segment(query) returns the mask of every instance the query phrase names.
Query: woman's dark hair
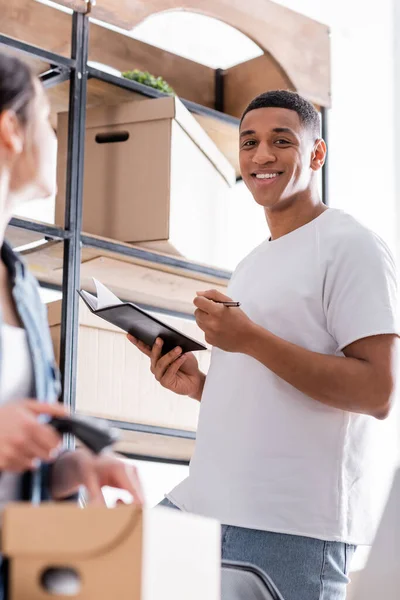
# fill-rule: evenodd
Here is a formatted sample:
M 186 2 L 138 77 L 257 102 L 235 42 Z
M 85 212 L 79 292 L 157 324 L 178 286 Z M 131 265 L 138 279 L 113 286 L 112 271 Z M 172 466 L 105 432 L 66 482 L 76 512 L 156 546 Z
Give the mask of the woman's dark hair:
M 34 79 L 29 67 L 19 59 L 3 52 L 0 52 L 0 113 L 8 109 L 14 110 L 23 123 L 26 123 L 28 119 L 28 112 L 29 106 L 35 95 Z

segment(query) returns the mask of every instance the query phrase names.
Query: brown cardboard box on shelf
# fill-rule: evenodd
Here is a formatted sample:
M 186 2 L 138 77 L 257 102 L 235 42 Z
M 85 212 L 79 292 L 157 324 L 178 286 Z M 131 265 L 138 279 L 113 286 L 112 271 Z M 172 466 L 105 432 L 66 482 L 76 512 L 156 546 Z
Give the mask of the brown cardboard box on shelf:
M 83 228 L 84 232 L 131 243 L 156 243 L 155 248 L 171 253 L 177 253 L 196 261 L 214 264 L 224 233 L 224 210 L 228 208 L 226 193 L 235 183 L 235 170 L 192 115 L 175 96 L 156 99 L 148 99 L 111 106 L 92 108 L 87 111 L 83 215 Z M 61 113 L 58 120 L 58 192 L 56 204 L 56 224 L 63 225 L 65 203 L 65 170 L 67 147 L 68 113 Z
M 79 314 L 77 390 L 76 408 L 78 412 L 99 417 L 162 427 L 192 431 L 196 431 L 200 403 L 187 397 L 177 395 L 165 389 L 156 381 L 149 368 L 149 359 L 129 343 L 124 332 L 90 312 L 81 300 Z M 61 300 L 48 304 L 48 315 L 50 328 L 57 359 L 59 359 L 61 311 Z M 201 331 L 193 321 L 161 315 L 161 319 L 192 337 L 204 343 L 204 337 Z M 210 351 L 196 353 L 202 371 L 208 371 Z
M 9 600 L 48 600 L 68 597 L 77 600 L 160 600 L 218 600 L 220 596 L 220 525 L 215 521 L 165 508 L 141 509 L 132 505 L 114 508 L 90 507 L 83 509 L 68 503 L 60 504 L 48 503 L 38 506 L 18 503 L 8 505 L 3 515 L 2 552 L 10 560 Z M 65 574 L 56 574 L 53 569 L 69 569 L 69 581 L 65 581 Z

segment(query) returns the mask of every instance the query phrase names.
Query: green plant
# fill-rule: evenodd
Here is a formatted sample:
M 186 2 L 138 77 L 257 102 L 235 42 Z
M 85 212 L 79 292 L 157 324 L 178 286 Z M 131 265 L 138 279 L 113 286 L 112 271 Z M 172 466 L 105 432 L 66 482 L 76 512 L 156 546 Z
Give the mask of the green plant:
M 123 72 L 122 75 L 124 78 L 135 81 L 142 84 L 156 89 L 164 93 L 168 94 L 175 95 L 173 88 L 160 76 L 156 77 L 148 72 L 144 72 L 137 69 L 134 70 Z

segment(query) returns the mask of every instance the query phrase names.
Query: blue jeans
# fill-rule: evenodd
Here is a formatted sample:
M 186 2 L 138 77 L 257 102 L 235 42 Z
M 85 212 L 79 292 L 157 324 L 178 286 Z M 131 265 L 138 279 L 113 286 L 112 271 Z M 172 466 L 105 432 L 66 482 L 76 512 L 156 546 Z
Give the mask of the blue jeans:
M 350 562 L 355 550 L 355 546 L 337 542 L 330 542 L 304 537 L 223 525 L 221 543 L 222 559 L 251 563 L 262 569 L 273 581 L 285 600 L 345 600 L 347 585 L 349 581 L 347 575 Z M 160 505 L 178 509 L 166 498 Z

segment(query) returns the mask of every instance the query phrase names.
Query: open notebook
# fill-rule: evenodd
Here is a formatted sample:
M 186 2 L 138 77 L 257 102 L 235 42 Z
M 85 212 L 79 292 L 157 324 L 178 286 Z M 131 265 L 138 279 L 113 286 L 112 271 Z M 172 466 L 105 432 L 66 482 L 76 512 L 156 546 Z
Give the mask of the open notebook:
M 204 345 L 156 318 L 133 303 L 127 302 L 123 302 L 101 283 L 93 278 L 96 289 L 97 296 L 82 290 L 78 292 L 82 299 L 88 307 L 91 312 L 123 330 L 129 333 L 149 346 L 152 347 L 157 337 L 162 338 L 164 342 L 162 353 L 163 355 L 177 346 L 181 347 L 183 352 L 188 352 L 207 349 Z

